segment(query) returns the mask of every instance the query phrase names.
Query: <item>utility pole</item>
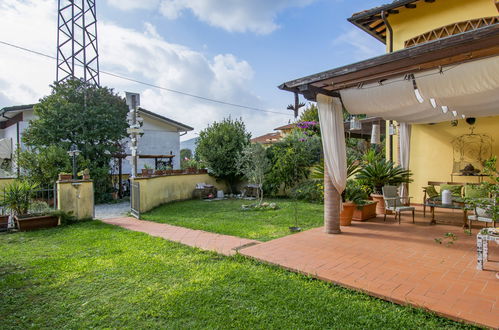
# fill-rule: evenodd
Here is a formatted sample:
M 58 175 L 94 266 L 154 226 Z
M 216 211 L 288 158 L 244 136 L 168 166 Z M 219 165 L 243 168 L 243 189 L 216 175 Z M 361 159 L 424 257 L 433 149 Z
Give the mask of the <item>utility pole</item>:
M 138 140 L 143 131 L 142 127 L 141 129 L 142 119 L 138 114 L 138 108 L 140 104 L 140 94 L 136 93 L 126 92 L 126 101 L 129 108 L 129 112 L 127 116 L 129 127 L 126 132 L 130 135 L 131 147 L 130 145 L 131 153 L 131 161 L 132 169 L 131 178 L 135 178 L 137 175 L 138 157 L 137 153 L 138 145 Z

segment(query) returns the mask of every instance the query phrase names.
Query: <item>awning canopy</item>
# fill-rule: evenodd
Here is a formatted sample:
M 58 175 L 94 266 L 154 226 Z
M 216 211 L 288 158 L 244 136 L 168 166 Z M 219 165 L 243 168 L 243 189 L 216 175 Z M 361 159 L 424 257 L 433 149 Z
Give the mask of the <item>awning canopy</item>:
M 393 120 L 409 123 L 433 123 L 468 117 L 478 117 L 499 115 L 499 56 L 443 67 L 439 70 L 430 70 L 417 73 L 413 76 L 407 75 L 357 87 L 340 90 L 341 99 L 347 111 L 352 114 L 366 114 L 370 116 L 379 116 L 386 120 Z M 418 101 L 416 87 L 421 97 Z
M 300 94 L 314 102 L 318 94 L 341 98 L 346 109 L 353 114 L 365 114 L 408 123 L 428 123 L 448 121 L 466 116 L 480 117 L 484 116 L 499 115 L 499 39 L 499 23 L 432 41 L 338 68 L 286 82 L 278 88 Z M 414 91 L 416 86 L 421 96 L 418 100 Z

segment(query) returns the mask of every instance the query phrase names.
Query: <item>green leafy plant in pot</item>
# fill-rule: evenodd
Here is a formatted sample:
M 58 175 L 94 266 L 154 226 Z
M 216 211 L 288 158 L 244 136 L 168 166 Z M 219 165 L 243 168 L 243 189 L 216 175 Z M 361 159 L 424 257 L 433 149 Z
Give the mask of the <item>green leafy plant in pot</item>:
M 398 185 L 412 182 L 411 178 L 412 174 L 410 170 L 403 169 L 402 167 L 384 159 L 374 159 L 366 164 L 357 172 L 357 179 L 368 185 L 372 188 L 373 194 L 371 194 L 372 199 L 378 202 L 377 207 L 377 214 L 383 214 L 385 207 L 382 195 L 382 188 L 386 185 Z
M 26 181 L 16 180 L 4 187 L 4 195 L 1 201 L 2 206 L 11 212 L 14 217 L 17 228 L 22 231 L 27 231 L 36 229 L 54 227 L 58 225 L 58 217 L 53 215 L 44 213 L 34 214 L 30 214 L 30 208 L 33 203 L 32 198 L 34 191 L 38 188 L 38 184 L 30 183 Z

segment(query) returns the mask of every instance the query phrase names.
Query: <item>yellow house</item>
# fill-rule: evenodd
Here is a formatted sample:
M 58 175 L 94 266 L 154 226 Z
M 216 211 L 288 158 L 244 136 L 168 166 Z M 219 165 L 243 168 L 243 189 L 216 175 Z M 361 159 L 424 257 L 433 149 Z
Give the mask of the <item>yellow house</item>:
M 300 93 L 309 100 L 318 102 L 320 113 L 337 112 L 342 106 L 351 114 L 364 114 L 381 117 L 398 129 L 387 140 L 387 155 L 414 173 L 414 182 L 408 187 L 414 203 L 423 203 L 422 188 L 430 181 L 451 182 L 477 182 L 484 178 L 478 175 L 461 175 L 470 173 L 479 174 L 481 160 L 493 155 L 499 155 L 499 0 L 398 0 L 391 3 L 354 14 L 348 20 L 386 45 L 387 53 L 377 57 L 283 83 L 279 88 L 295 93 Z M 343 188 L 337 173 L 329 173 L 332 183 L 332 198 L 336 201 Z M 338 209 L 331 208 L 333 214 L 328 214 L 328 204 L 326 200 L 326 217 L 336 220 Z M 332 131 L 341 129 L 331 118 L 327 117 Z M 337 142 L 330 146 L 337 153 L 343 153 Z M 474 165 L 475 171 L 463 171 L 468 164 Z M 326 231 L 339 233 L 339 226 L 329 231 L 326 218 Z M 337 164 L 338 160 L 330 159 L 331 169 Z
M 376 8 L 370 11 L 355 14 L 348 20 L 386 44 L 387 53 L 393 52 L 443 38 L 499 23 L 499 0 L 437 0 L 435 1 L 396 1 L 385 8 Z M 423 203 L 422 188 L 427 185 L 428 181 L 454 181 L 475 183 L 483 178 L 479 176 L 466 176 L 460 175 L 459 168 L 454 168 L 455 151 L 451 142 L 458 138 L 470 134 L 470 125 L 466 124 L 465 119 L 459 118 L 457 122 L 447 122 L 412 125 L 410 160 L 410 168 L 414 174 L 414 182 L 410 185 L 409 189 L 414 197 L 413 201 L 417 203 Z M 473 133 L 487 135 L 493 140 L 491 155 L 499 155 L 499 115 L 475 120 Z M 394 159 L 398 160 L 398 143 L 393 144 L 393 151 L 387 139 L 387 155 L 392 154 Z M 496 111 L 499 114 L 499 104 Z

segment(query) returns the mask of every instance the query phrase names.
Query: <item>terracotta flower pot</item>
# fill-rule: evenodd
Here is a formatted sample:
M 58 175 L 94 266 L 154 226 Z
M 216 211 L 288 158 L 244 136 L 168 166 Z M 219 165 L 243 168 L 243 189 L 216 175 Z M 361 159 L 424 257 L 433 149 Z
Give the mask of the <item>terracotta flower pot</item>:
M 59 221 L 58 217 L 50 215 L 38 216 L 24 215 L 22 216 L 15 216 L 14 218 L 17 226 L 20 231 L 29 231 L 39 229 L 55 227 L 57 226 Z
M 142 176 L 147 177 L 151 176 L 153 173 L 153 169 L 147 169 L 145 168 L 141 170 L 141 172 Z
M 340 214 L 340 225 L 343 226 L 350 226 L 352 221 L 353 214 L 356 206 L 356 204 L 348 202 L 344 203 L 343 204 L 343 209 Z
M 376 214 L 381 215 L 383 215 L 385 212 L 385 205 L 383 197 L 383 195 L 375 194 L 371 194 L 373 201 L 377 202 L 376 209 Z
M 68 181 L 72 180 L 72 174 L 68 174 L 60 173 L 59 176 L 59 181 Z
M 3 231 L 8 229 L 8 224 L 9 216 L 7 215 L 1 215 L 0 218 L 0 231 Z
M 355 207 L 352 220 L 357 221 L 365 221 L 369 219 L 377 217 L 376 216 L 376 210 L 377 202 L 370 202 L 370 203 L 362 205 L 358 205 Z

